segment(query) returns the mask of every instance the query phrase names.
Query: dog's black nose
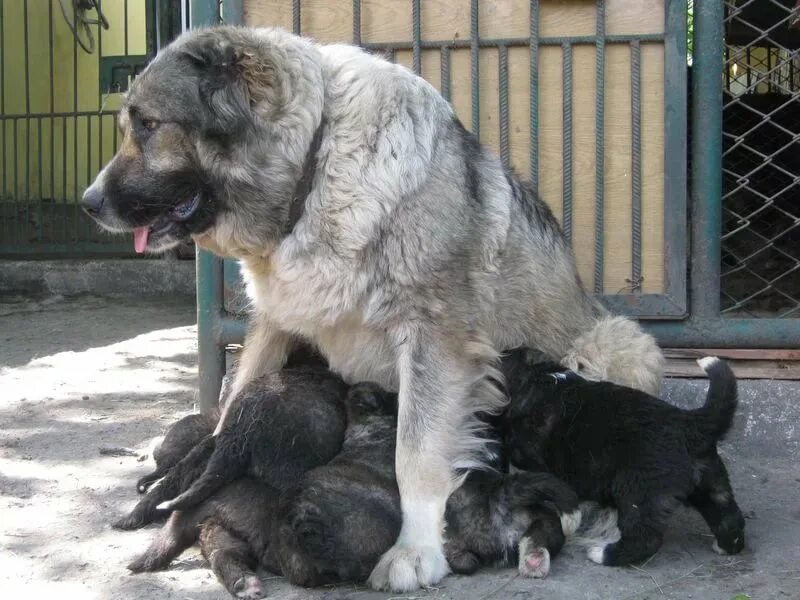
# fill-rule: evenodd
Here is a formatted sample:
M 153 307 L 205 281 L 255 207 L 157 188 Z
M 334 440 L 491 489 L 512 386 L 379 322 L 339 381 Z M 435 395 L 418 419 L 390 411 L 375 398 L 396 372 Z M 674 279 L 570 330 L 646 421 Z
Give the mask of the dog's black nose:
M 81 199 L 80 204 L 84 211 L 93 216 L 99 215 L 104 204 L 105 199 L 101 190 L 94 188 L 94 186 L 90 186 L 86 191 Z

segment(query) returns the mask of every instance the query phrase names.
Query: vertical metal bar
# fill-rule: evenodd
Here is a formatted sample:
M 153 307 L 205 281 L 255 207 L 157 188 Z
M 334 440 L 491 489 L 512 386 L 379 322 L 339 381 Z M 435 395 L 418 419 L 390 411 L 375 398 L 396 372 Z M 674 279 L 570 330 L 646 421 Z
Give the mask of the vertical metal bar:
M 292 6 L 293 20 L 293 32 L 298 35 L 301 33 L 301 4 L 300 0 L 293 0 Z
M 19 184 L 18 179 L 19 166 L 18 165 L 18 123 L 17 118 L 12 120 L 13 132 L 13 155 L 14 177 L 14 190 L 12 199 L 14 220 L 19 219 L 18 210 Z M 12 225 L 15 232 L 14 236 L 15 242 L 19 243 L 21 227 Z
M 509 118 L 508 93 L 508 49 L 506 45 L 500 44 L 498 48 L 499 90 L 499 118 L 500 152 L 501 160 L 504 168 L 510 169 Z
M 395 51 L 392 47 L 387 53 L 387 58 L 392 64 L 396 63 L 396 53 Z
M 73 110 L 75 114 L 73 121 L 73 194 L 74 194 L 72 206 L 73 230 L 73 241 L 78 242 L 78 225 L 80 216 L 78 210 L 78 119 L 77 115 L 78 109 L 78 71 L 77 48 L 77 39 L 73 37 Z
M 61 154 L 62 172 L 62 196 L 61 200 L 62 210 L 62 238 L 65 243 L 67 240 L 67 234 L 68 224 L 67 215 L 68 211 L 67 206 L 67 147 L 67 117 L 63 116 L 61 120 L 62 130 L 62 150 Z
M 413 69 L 416 75 L 421 75 L 421 31 L 420 8 L 420 0 L 412 0 L 412 24 L 413 46 Z
M 441 83 L 441 92 L 443 97 L 449 102 L 451 99 L 451 80 L 450 71 L 451 63 L 450 48 L 447 46 L 443 46 L 440 51 Z
M 636 291 L 640 290 L 641 273 L 641 254 L 642 246 L 641 233 L 642 219 L 641 210 L 642 206 L 641 189 L 641 112 L 640 89 L 641 67 L 641 50 L 639 40 L 633 40 L 630 47 L 631 51 L 631 113 L 632 121 L 631 125 L 632 137 L 631 159 L 632 183 L 632 271 L 631 275 L 633 290 Z
M 25 229 L 27 237 L 27 231 L 30 221 L 30 206 L 31 202 L 30 189 L 31 136 L 30 133 L 30 124 L 31 120 L 29 116 L 31 112 L 30 107 L 30 79 L 28 17 L 28 0 L 24 0 L 23 5 L 23 25 L 25 84 L 25 109 L 26 113 L 25 124 L 26 151 L 25 158 L 25 196 L 24 200 L 25 220 L 24 225 L 19 228 L 21 233 Z
M 128 0 L 124 0 L 124 27 L 123 25 L 124 33 L 124 55 L 127 56 L 129 55 L 129 49 L 128 26 Z
M 43 216 L 43 200 L 44 196 L 43 189 L 43 164 L 42 141 L 42 126 L 44 118 L 40 116 L 37 120 L 37 130 L 38 180 L 37 224 L 37 239 L 40 243 L 43 238 L 42 224 Z
M 696 2 L 694 8 L 694 30 L 692 92 L 692 179 L 691 192 L 692 212 L 690 306 L 692 318 L 718 318 L 720 303 L 721 211 L 722 127 L 722 78 L 718 76 L 722 68 L 723 49 L 724 9 L 722 2 Z
M 530 182 L 534 193 L 538 193 L 538 122 L 539 118 L 538 85 L 539 41 L 539 0 L 531 0 L 530 6 L 530 82 Z
M 49 54 L 49 105 L 51 116 L 50 121 L 50 213 L 48 220 L 51 240 L 56 242 L 54 220 L 55 222 L 55 199 L 56 195 L 55 186 L 55 117 L 52 116 L 55 111 L 54 102 L 54 64 L 53 19 L 53 5 L 52 0 L 48 1 L 48 32 Z
M 8 184 L 6 163 L 8 154 L 6 145 L 7 141 L 6 134 L 6 120 L 2 119 L 2 186 L 0 186 L 0 205 L 3 211 L 3 238 L 7 240 L 11 238 L 7 233 L 6 228 L 11 222 L 11 218 L 6 212 L 6 208 L 4 200 Z M 0 1 L 0 114 L 5 115 L 5 101 L 4 103 L 5 90 L 4 79 L 5 75 L 4 58 L 5 60 L 4 46 L 5 42 L 3 1 Z
M 573 53 L 571 43 L 565 42 L 562 46 L 562 73 L 563 95 L 562 101 L 563 119 L 563 130 L 562 136 L 563 142 L 562 166 L 563 178 L 562 220 L 564 235 L 571 243 L 572 237 L 572 202 L 573 198 L 572 177 L 572 168 L 573 164 L 572 149 L 573 143 L 572 139 L 573 127 L 572 123 L 573 77 Z
M 225 373 L 225 348 L 216 340 L 215 329 L 220 319 L 224 299 L 223 294 L 223 261 L 209 252 L 201 250 L 197 252 L 196 265 L 198 346 L 199 374 L 199 390 L 198 399 L 199 409 L 207 415 L 217 410 L 222 380 Z
M 471 93 L 472 115 L 472 133 L 480 140 L 480 104 L 479 81 L 479 60 L 480 56 L 479 39 L 479 4 L 478 0 L 471 0 L 470 26 L 471 38 Z
M 605 49 L 605 0 L 596 0 L 596 73 L 595 138 L 595 160 L 596 164 L 595 181 L 595 252 L 594 275 L 594 292 L 602 295 L 604 287 L 604 97 L 605 89 L 604 85 Z
M 353 0 L 353 44 L 361 46 L 361 0 Z
M 103 121 L 104 119 L 102 114 L 103 110 L 103 98 L 104 92 L 98 84 L 98 94 L 97 98 L 98 114 L 98 136 L 99 140 L 97 158 L 98 165 L 97 170 L 98 174 L 102 168 L 103 152 Z M 97 46 L 98 68 L 102 59 L 102 26 L 97 26 L 98 39 Z M 95 173 L 92 173 L 87 183 L 91 182 Z
M 749 91 L 751 84 L 751 76 L 752 72 L 751 67 L 751 48 L 749 45 L 746 49 L 746 64 L 745 68 L 746 78 L 746 84 Z M 737 62 L 738 60 L 739 54 L 737 51 Z M 729 48 L 726 46 L 726 50 Z M 738 74 L 737 77 L 738 80 Z
M 200 410 L 207 414 L 215 412 L 218 407 L 218 399 L 225 368 L 225 349 L 218 342 L 214 333 L 223 308 L 223 261 L 206 251 L 198 249 L 196 263 L 199 383 L 198 403 Z M 218 19 L 213 10 L 217 0 L 192 0 L 191 27 L 196 27 L 215 24 Z
M 730 74 L 731 70 L 730 57 L 730 50 L 728 46 L 726 46 L 725 51 L 725 66 L 724 70 L 725 72 L 726 86 L 726 90 L 730 92 L 731 86 L 731 78 Z

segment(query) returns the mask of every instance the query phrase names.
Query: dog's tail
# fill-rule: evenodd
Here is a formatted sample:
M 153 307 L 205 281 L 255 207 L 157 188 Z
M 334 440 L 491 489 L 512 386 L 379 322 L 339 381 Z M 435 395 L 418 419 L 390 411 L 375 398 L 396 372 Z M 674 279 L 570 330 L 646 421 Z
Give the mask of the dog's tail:
M 506 475 L 502 488 L 506 494 L 512 506 L 525 506 L 532 507 L 544 505 L 556 510 L 559 515 L 564 533 L 568 536 L 573 534 L 580 524 L 581 518 L 578 495 L 567 484 L 549 473 L 522 471 Z
M 714 444 L 725 436 L 730 429 L 738 403 L 737 382 L 736 377 L 727 363 L 715 357 L 705 357 L 696 361 L 709 377 L 709 386 L 704 407 L 686 412 L 699 435 L 699 440 L 693 440 L 695 446 L 706 446 L 710 444 Z

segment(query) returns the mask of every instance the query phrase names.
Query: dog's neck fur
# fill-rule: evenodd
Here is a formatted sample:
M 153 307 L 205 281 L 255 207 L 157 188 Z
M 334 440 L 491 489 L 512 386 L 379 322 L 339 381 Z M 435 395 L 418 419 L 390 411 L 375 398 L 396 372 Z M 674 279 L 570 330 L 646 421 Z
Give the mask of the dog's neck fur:
M 284 230 L 286 235 L 290 234 L 304 213 L 306 200 L 312 188 L 314 176 L 316 172 L 318 161 L 318 154 L 322 140 L 323 130 L 326 124 L 324 116 L 316 130 L 305 159 L 301 176 L 296 185 L 295 190 L 289 210 L 289 216 Z

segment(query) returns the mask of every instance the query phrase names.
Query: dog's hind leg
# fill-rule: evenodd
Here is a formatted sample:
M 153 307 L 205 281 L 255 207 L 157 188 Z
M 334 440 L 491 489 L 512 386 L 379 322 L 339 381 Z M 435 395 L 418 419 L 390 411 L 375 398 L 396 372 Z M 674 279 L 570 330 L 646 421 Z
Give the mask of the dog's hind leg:
M 700 481 L 688 498 L 690 504 L 696 508 L 707 522 L 715 537 L 715 541 L 712 547 L 715 551 L 721 554 L 735 554 L 742 550 L 745 540 L 745 520 L 735 500 L 726 468 L 719 456 L 715 453 L 712 457 L 702 460 L 700 465 L 694 465 L 700 471 Z
M 519 543 L 519 554 L 518 571 L 523 577 L 542 578 L 548 575 L 552 558 L 556 557 L 563 547 L 565 540 L 561 519 L 557 513 L 545 508 L 536 508 L 531 513 L 532 521 Z
M 240 360 L 238 362 L 228 396 L 219 400 L 225 405 L 220 406 L 221 415 L 214 431 L 215 437 L 222 431 L 228 416 L 228 410 L 233 399 L 239 395 L 248 383 L 260 376 L 280 370 L 286 363 L 294 342 L 293 335 L 280 330 L 268 317 L 256 311 L 251 318 Z
M 250 600 L 265 597 L 261 582 L 254 570 L 257 565 L 257 561 L 247 543 L 236 536 L 212 518 L 207 520 L 200 527 L 199 542 L 202 553 L 210 563 L 211 569 L 224 586 L 233 596 Z
M 135 573 L 155 571 L 167 568 L 172 560 L 197 541 L 198 533 L 197 527 L 199 520 L 198 515 L 194 511 L 186 513 L 178 512 L 173 513 L 159 532 L 147 550 L 128 565 L 128 569 Z
M 179 494 L 189 486 L 203 471 L 206 466 L 215 446 L 215 439 L 209 435 L 194 447 L 187 456 L 183 459 L 164 476 L 158 484 L 151 488 L 129 513 L 112 524 L 115 529 L 127 530 L 138 529 L 154 521 L 161 514 L 165 514 L 158 508 L 159 504 Z
M 400 493 L 403 519 L 401 531 L 395 545 L 385 553 L 371 574 L 369 582 L 373 588 L 401 592 L 434 585 L 446 575 L 449 569 L 443 550 L 444 513 L 448 497 L 458 483 L 454 468 L 474 466 L 480 462 L 486 441 L 475 432 L 476 423 L 469 419 L 479 410 L 492 411 L 502 406 L 505 397 L 488 381 L 490 374 L 502 379 L 490 365 L 496 355 L 488 344 L 452 339 L 445 332 L 414 324 L 395 332 L 395 342 L 398 349 L 399 408 L 396 456 L 397 478 Z
M 615 501 L 619 514 L 618 526 L 621 534 L 619 541 L 603 546 L 596 546 L 588 549 L 588 557 L 596 563 L 611 566 L 625 566 L 645 560 L 657 552 L 663 542 L 663 535 L 655 520 L 651 516 L 653 509 L 648 500 L 638 498 L 634 500 L 624 497 L 616 497 Z

